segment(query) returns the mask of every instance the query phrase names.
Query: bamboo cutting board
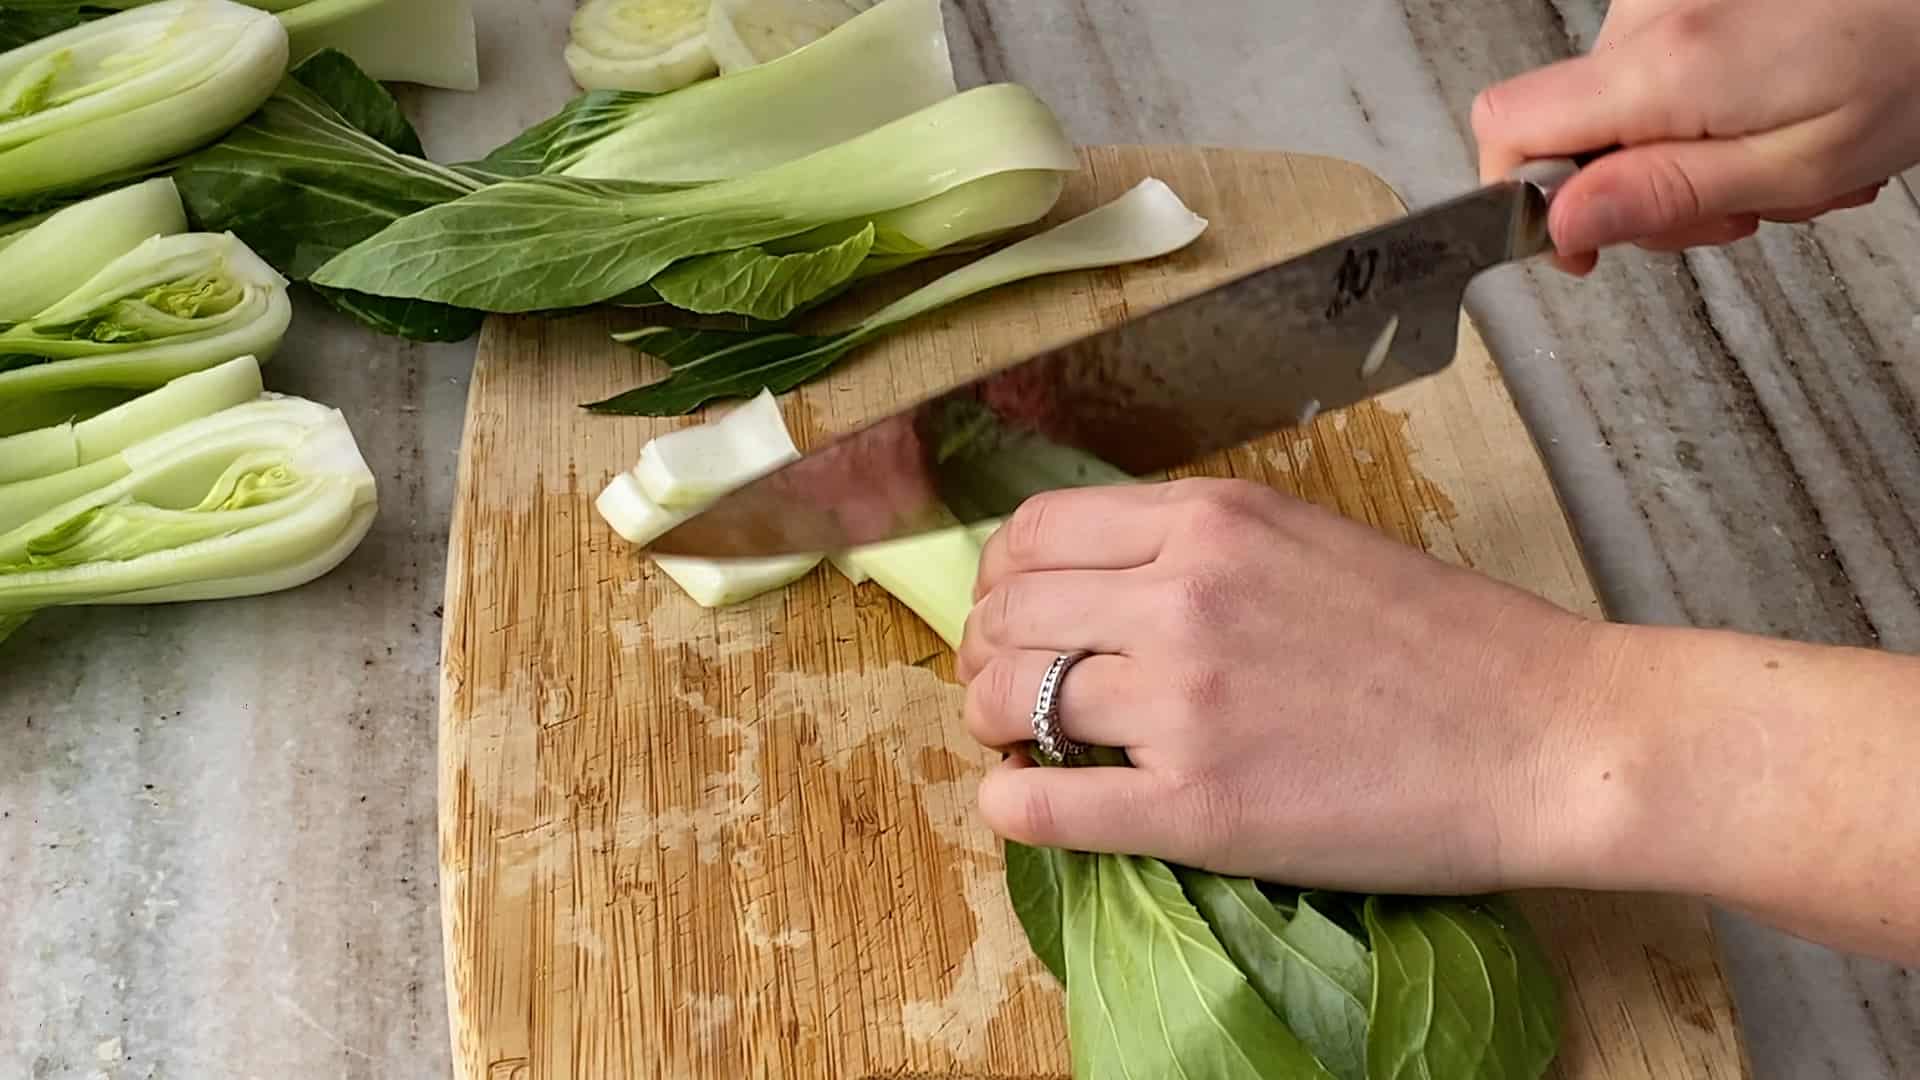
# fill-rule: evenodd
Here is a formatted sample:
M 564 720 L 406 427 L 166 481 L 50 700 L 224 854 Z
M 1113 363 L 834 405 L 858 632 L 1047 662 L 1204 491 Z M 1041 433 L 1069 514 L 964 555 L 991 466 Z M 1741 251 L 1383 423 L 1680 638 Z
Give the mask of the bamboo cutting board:
M 440 749 L 442 891 L 453 1037 L 461 1080 L 737 1080 L 750 1077 L 1038 1080 L 1069 1073 L 1062 993 L 1030 952 L 1006 898 L 997 843 L 974 816 L 974 784 L 993 756 L 965 735 L 949 651 L 909 613 L 871 586 L 854 589 L 824 566 L 801 584 L 730 611 L 700 610 L 604 527 L 590 501 L 655 432 L 689 422 L 596 418 L 575 407 L 658 375 L 655 365 L 606 339 L 622 315 L 495 321 L 486 329 L 472 383 L 449 562 Z M 1177 148 L 1095 148 L 1056 214 L 1077 213 L 1151 175 L 1163 179 L 1213 225 L 1192 248 L 1156 263 L 1011 287 L 927 318 L 785 401 L 802 446 L 991 366 L 1398 214 L 1403 207 L 1377 177 L 1351 164 L 1309 156 Z M 1596 612 L 1595 596 L 1545 472 L 1476 330 L 1463 318 L 1458 362 L 1443 376 L 1212 459 L 1197 470 L 1270 482 L 1580 611 Z M 1550 895 L 1525 898 L 1566 986 L 1562 1077 L 1681 1080 L 1747 1076 L 1744 1052 L 1704 907 L 1674 898 Z

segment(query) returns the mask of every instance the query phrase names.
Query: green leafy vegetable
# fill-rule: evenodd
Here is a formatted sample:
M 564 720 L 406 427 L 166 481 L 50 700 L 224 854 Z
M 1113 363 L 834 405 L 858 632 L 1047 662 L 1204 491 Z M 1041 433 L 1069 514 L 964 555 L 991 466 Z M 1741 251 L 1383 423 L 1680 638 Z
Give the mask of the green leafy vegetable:
M 1054 976 L 1065 984 L 1067 971 L 1062 936 L 1062 904 L 1059 862 L 1062 854 L 1054 849 L 1030 846 L 1006 840 L 1003 844 L 1007 887 L 1013 908 L 1035 953 Z
M 670 415 L 688 412 L 713 399 L 754 394 L 764 388 L 783 393 L 823 374 L 856 348 L 923 313 L 1004 284 L 1041 275 L 1144 260 L 1176 251 L 1195 240 L 1208 223 L 1193 214 L 1162 181 L 1146 180 L 1116 200 L 960 268 L 876 312 L 850 329 L 827 335 L 805 335 L 783 332 L 740 332 L 654 327 L 615 336 L 667 362 L 672 373 L 661 381 L 585 406 L 595 412 L 629 415 Z
M 875 243 L 875 230 L 870 222 L 848 238 L 814 250 L 775 256 L 759 246 L 695 257 L 675 264 L 655 277 L 650 284 L 662 298 L 676 307 L 700 313 L 735 312 L 766 320 L 782 320 L 797 309 L 831 293 L 853 278 Z
M 295 65 L 289 76 L 324 102 L 348 125 L 399 154 L 423 158 L 425 153 L 418 134 L 394 97 L 380 83 L 369 76 L 344 53 L 328 48 Z
M 505 182 L 406 218 L 333 258 L 312 276 L 318 284 L 376 295 L 423 299 L 486 311 L 516 312 L 582 307 L 632 292 L 679 259 L 748 247 L 919 202 L 982 176 L 1015 169 L 1073 170 L 1078 162 L 1051 112 L 1025 88 L 1002 83 L 972 90 L 810 156 L 746 176 L 676 191 L 637 190 L 614 182 L 549 177 Z
M 1558 989 L 1539 947 L 1518 914 L 1502 902 L 1372 896 L 1366 899 L 1364 911 L 1374 957 L 1374 994 L 1368 1041 L 1369 1080 L 1507 1080 L 1539 1076 L 1555 1057 L 1559 1038 Z
M 273 16 L 227 0 L 164 0 L 73 27 L 0 55 L 0 200 L 86 192 L 124 173 L 149 168 L 213 140 L 248 116 L 271 92 L 288 64 L 287 32 Z
M 405 136 L 379 116 L 385 111 L 331 54 L 322 54 L 301 67 L 248 121 L 217 144 L 189 157 L 173 175 L 192 218 L 206 229 L 232 232 L 293 281 L 304 281 L 329 258 L 412 213 L 478 191 L 484 184 L 459 172 L 398 151 L 347 122 L 327 101 L 356 101 L 355 113 L 401 142 Z M 331 304 L 383 331 L 419 340 L 462 340 L 478 330 L 482 315 L 447 306 L 359 295 L 347 290 L 320 289 Z
M 1151 1077 L 1333 1079 L 1265 1004 L 1187 897 L 1169 867 L 1156 860 L 1134 856 L 1060 852 L 1068 1011 L 1075 1078 Z
M 1370 960 L 1365 943 L 1350 936 L 1304 901 L 1291 922 L 1251 880 L 1180 869 L 1175 871 L 1189 897 L 1261 997 L 1338 1080 L 1366 1080 L 1367 1006 L 1371 991 Z

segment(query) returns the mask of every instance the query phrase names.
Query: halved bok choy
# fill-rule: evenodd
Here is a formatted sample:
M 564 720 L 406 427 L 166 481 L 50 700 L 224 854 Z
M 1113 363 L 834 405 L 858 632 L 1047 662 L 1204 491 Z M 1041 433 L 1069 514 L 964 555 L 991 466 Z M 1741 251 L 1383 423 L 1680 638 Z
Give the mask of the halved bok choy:
M 356 548 L 369 530 L 377 508 L 376 484 L 341 413 L 304 399 L 263 394 L 247 402 L 181 423 L 78 469 L 99 482 L 74 483 L 79 492 L 29 516 L 0 519 L 0 627 L 12 629 L 37 610 L 57 606 L 167 603 L 247 596 L 293 588 L 330 572 Z M 11 485 L 0 485 L 0 507 L 7 504 Z M 26 484 L 60 480 L 59 472 Z
M 664 360 L 671 370 L 667 378 L 585 407 L 595 412 L 630 415 L 672 415 L 686 413 L 714 399 L 749 396 L 767 388 L 779 394 L 817 378 L 854 350 L 913 318 L 988 289 L 1042 275 L 1143 261 L 1180 250 L 1198 238 L 1207 226 L 1161 181 L 1149 178 L 1112 202 L 969 263 L 870 315 L 856 325 L 836 333 L 808 335 L 779 331 L 724 331 L 654 327 L 615 334 L 614 338 Z
M 163 0 L 88 22 L 0 55 L 0 202 L 19 206 L 83 193 L 123 176 L 140 172 L 210 142 L 240 122 L 266 99 L 285 73 L 289 55 L 287 32 L 274 15 L 230 0 Z
M 247 6 L 275 14 L 289 36 L 289 58 L 295 63 L 327 48 L 340 49 L 377 79 L 472 91 L 479 86 L 472 0 L 242 0 Z M 152 4 L 155 0 L 12 0 L 0 6 L 0 48 L 14 48 L 91 21 Z
M 0 325 L 28 320 L 69 295 L 109 264 L 152 237 L 184 233 L 189 226 L 178 191 L 170 178 L 157 178 L 89 198 L 0 233 Z
M 292 316 L 284 279 L 230 234 L 186 233 L 152 238 L 107 265 L 68 296 L 25 321 L 0 330 L 0 436 L 40 425 L 45 396 L 92 390 L 136 391 L 156 388 L 180 376 L 211 367 L 241 355 L 269 356 L 281 341 Z

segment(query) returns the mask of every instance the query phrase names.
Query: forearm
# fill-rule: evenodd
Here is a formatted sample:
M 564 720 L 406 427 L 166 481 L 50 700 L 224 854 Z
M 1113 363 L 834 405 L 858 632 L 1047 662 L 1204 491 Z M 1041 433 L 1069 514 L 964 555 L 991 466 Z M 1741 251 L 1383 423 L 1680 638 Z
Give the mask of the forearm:
M 1844 949 L 1920 964 L 1920 659 L 1858 649 L 1812 646 L 1721 632 L 1610 627 L 1615 637 L 1607 705 L 1586 725 L 1590 755 L 1570 785 L 1598 812 L 1585 823 L 1599 850 L 1592 853 L 1589 887 L 1654 889 L 1704 895 L 1799 935 Z

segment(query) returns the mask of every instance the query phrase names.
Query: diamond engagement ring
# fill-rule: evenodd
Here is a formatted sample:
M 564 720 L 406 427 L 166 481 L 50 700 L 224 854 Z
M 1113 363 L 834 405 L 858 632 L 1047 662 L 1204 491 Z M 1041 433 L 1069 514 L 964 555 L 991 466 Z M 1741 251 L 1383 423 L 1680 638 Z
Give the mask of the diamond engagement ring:
M 1066 735 L 1061 726 L 1059 712 L 1059 690 L 1066 673 L 1076 663 L 1090 654 L 1084 651 L 1059 654 L 1047 670 L 1041 682 L 1036 703 L 1032 713 L 1032 725 L 1036 744 L 1044 764 L 1063 765 L 1071 758 L 1084 752 L 1086 748 Z

